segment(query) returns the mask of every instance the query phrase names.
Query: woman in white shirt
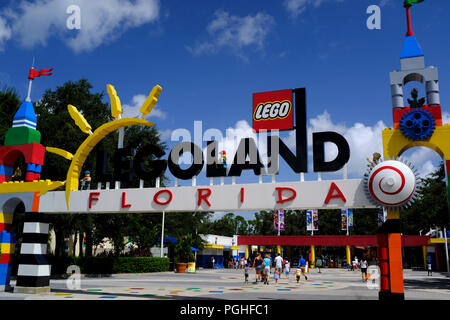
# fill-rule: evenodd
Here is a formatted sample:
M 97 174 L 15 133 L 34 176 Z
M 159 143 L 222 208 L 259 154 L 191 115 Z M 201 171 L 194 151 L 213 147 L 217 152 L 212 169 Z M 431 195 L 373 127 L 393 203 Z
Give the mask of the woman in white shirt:
M 362 274 L 362 278 L 363 282 L 366 282 L 367 280 L 367 260 L 364 258 L 362 258 L 360 264 L 360 266 Z

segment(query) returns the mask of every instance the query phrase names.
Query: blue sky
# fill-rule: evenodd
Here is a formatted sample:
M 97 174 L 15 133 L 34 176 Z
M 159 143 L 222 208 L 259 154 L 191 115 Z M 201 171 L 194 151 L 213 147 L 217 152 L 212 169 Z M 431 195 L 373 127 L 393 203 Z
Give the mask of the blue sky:
M 349 165 L 349 176 L 355 178 L 362 177 L 366 157 L 381 149 L 381 129 L 392 126 L 389 72 L 400 67 L 399 58 L 406 30 L 405 15 L 401 0 L 288 0 L 276 1 L 262 0 L 228 1 L 197 0 L 185 1 L 145 0 L 109 0 L 99 1 L 77 0 L 2 0 L 0 4 L 0 83 L 17 89 L 23 99 L 26 94 L 28 70 L 35 56 L 37 68 L 55 67 L 54 76 L 38 78 L 33 84 L 32 101 L 38 100 L 46 89 L 85 77 L 93 84 L 95 91 L 106 91 L 107 82 L 114 85 L 127 114 L 134 114 L 154 85 L 159 84 L 164 88 L 152 119 L 164 138 L 170 139 L 170 134 L 179 127 L 193 132 L 194 121 L 202 120 L 203 129 L 216 128 L 224 132 L 227 128 L 248 130 L 251 123 L 252 93 L 306 86 L 309 131 L 338 131 L 349 140 L 352 156 Z M 448 57 L 450 46 L 446 32 L 450 26 L 447 16 L 450 2 L 442 0 L 427 0 L 412 9 L 413 30 L 425 54 L 425 63 L 439 68 L 441 101 L 444 114 L 448 119 L 446 103 L 450 98 L 447 92 L 450 76 Z M 415 149 L 407 154 L 424 174 L 435 168 L 440 158 L 425 149 Z M 370 30 L 366 27 L 367 9 L 371 4 L 381 7 L 381 30 Z M 66 8 L 71 5 L 78 5 L 81 11 L 81 29 L 68 30 Z M 283 163 L 278 181 L 299 180 Z M 257 182 L 257 178 L 247 173 L 239 182 Z M 199 182 L 208 183 L 202 172 Z M 307 179 L 316 179 L 316 174 L 309 173 Z M 289 142 L 289 133 L 282 133 L 283 137 Z

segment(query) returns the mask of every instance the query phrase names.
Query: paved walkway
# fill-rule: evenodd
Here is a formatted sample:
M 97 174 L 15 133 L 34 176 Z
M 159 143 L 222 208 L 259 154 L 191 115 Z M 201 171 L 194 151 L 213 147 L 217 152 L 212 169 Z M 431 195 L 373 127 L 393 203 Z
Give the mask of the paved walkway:
M 224 269 L 216 270 L 205 269 L 189 274 L 179 274 L 171 272 L 136 274 L 116 274 L 109 277 L 98 278 L 81 276 L 79 288 L 67 286 L 67 279 L 51 280 L 51 293 L 44 295 L 21 294 L 4 292 L 0 294 L 0 300 L 148 300 L 181 300 L 185 299 L 196 300 L 269 300 L 275 299 L 294 300 L 378 300 L 378 289 L 368 289 L 367 284 L 362 282 L 360 272 L 337 269 L 322 269 L 321 273 L 314 269 L 308 275 L 307 281 L 302 277 L 301 281 L 297 283 L 293 274 L 288 280 L 283 275 L 277 286 L 272 278 L 269 285 L 254 282 L 255 276 L 253 269 L 248 284 L 244 283 L 243 271 Z M 428 277 L 426 271 L 418 271 L 404 270 L 405 284 L 405 299 L 410 300 L 420 299 L 431 300 L 450 300 L 450 277 L 445 273 L 435 273 Z M 10 283 L 14 287 L 15 281 Z

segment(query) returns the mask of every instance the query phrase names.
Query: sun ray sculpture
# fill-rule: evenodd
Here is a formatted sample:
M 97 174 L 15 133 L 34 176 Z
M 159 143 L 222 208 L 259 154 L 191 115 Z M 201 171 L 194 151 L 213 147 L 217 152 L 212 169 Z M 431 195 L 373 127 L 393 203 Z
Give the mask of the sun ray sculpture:
M 122 108 L 119 98 L 113 85 L 107 84 L 107 90 L 111 103 L 111 113 L 114 119 L 113 121 L 103 124 L 93 132 L 91 127 L 83 116 L 74 105 L 68 105 L 68 110 L 70 115 L 82 132 L 89 135 L 84 141 L 73 155 L 66 151 L 55 148 L 47 149 L 47 151 L 52 152 L 72 161 L 71 162 L 67 175 L 65 187 L 65 193 L 67 205 L 69 209 L 71 191 L 78 190 L 80 174 L 84 163 L 87 157 L 94 147 L 108 134 L 120 128 L 133 125 L 154 126 L 152 122 L 145 120 L 156 104 L 162 89 L 159 85 L 155 86 L 140 109 L 141 118 L 122 118 Z

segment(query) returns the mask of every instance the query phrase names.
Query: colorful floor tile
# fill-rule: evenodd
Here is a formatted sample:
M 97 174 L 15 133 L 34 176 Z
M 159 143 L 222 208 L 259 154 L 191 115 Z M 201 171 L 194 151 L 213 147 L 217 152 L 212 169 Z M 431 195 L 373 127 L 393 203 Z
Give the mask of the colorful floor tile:
M 223 291 L 220 291 L 213 290 L 209 291 L 209 293 L 223 293 Z
M 103 299 L 114 299 L 118 297 L 114 296 L 101 296 L 98 298 Z
M 102 289 L 87 289 L 87 291 L 102 291 Z
M 277 289 L 277 291 L 291 291 L 291 289 Z

